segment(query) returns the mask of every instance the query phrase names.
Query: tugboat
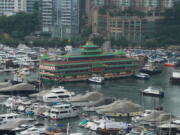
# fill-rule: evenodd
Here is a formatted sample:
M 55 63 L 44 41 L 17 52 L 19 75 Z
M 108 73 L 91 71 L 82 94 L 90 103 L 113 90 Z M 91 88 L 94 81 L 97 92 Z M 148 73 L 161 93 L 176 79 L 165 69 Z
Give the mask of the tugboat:
M 171 77 L 170 76 L 170 81 L 175 84 L 180 84 L 180 71 L 173 71 Z
M 149 74 L 138 72 L 140 73 L 135 74 L 135 78 L 142 79 L 150 79 L 150 75 Z
M 142 94 L 152 96 L 164 97 L 164 93 L 161 89 L 157 88 L 149 87 L 148 88 L 141 91 Z

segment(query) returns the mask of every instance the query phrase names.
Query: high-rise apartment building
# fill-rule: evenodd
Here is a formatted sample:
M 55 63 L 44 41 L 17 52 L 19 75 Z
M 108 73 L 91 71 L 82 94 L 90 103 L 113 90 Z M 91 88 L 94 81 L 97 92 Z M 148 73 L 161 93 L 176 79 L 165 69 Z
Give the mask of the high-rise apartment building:
M 117 10 L 123 10 L 128 9 L 131 5 L 132 7 L 132 2 L 133 4 L 134 0 L 103 0 L 103 4 L 107 7 L 111 8 L 112 9 L 117 9 L 115 10 L 119 9 Z M 93 0 L 95 1 L 97 0 Z
M 161 0 L 160 2 L 160 6 L 161 10 L 162 10 L 173 7 L 173 6 L 175 2 L 175 0 Z
M 57 38 L 64 39 L 72 39 L 72 38 L 77 36 L 79 32 L 79 21 L 80 1 L 78 0 L 54 0 L 53 5 L 54 12 L 53 25 L 53 29 L 52 36 Z
M 95 6 L 101 7 L 105 5 L 105 0 L 92 0 L 92 4 Z
M 27 3 L 26 2 L 28 1 L 24 0 L 0 0 L 0 15 L 7 15 L 7 16 L 15 14 L 18 12 L 22 12 L 20 11 L 26 12 L 27 10 L 27 6 L 26 8 Z
M 107 15 L 98 15 L 95 11 L 95 15 L 93 21 L 92 29 L 94 33 L 98 33 L 102 35 L 108 39 L 114 38 L 116 40 L 122 37 L 124 37 L 127 39 L 133 41 L 131 42 L 136 42 L 140 43 L 142 39 L 141 38 L 142 34 L 141 32 L 142 20 L 140 17 L 132 16 L 118 16 L 114 17 Z
M 27 0 L 27 12 L 29 13 L 33 13 L 33 12 L 35 8 L 35 6 L 39 6 L 35 4 L 39 4 L 37 3 L 41 1 L 39 0 Z
M 142 11 L 146 13 L 150 11 L 157 11 L 155 12 L 163 11 L 168 8 L 172 8 L 174 4 L 174 1 L 176 0 L 104 0 L 104 4 L 114 10 L 125 10 L 129 8 L 132 8 L 137 10 Z M 97 0 L 93 0 L 91 1 L 95 1 Z
M 53 0 L 41 0 L 40 4 L 41 10 L 41 20 L 42 32 L 50 33 L 52 32 L 53 18 Z

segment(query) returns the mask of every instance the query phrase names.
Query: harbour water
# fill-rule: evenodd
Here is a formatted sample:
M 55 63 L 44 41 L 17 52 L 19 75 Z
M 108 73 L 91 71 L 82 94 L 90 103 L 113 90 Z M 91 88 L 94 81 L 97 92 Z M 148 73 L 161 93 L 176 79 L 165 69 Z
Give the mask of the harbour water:
M 111 80 L 106 80 L 104 84 L 100 85 L 98 84 L 94 84 L 85 82 L 67 83 L 61 84 L 67 89 L 73 91 L 76 93 L 84 93 L 87 91 L 97 91 L 102 93 L 107 96 L 110 96 L 115 97 L 119 99 L 128 99 L 134 102 L 142 105 L 147 109 L 152 109 L 157 107 L 162 106 L 164 110 L 175 115 L 180 116 L 180 104 L 179 100 L 180 96 L 180 85 L 175 85 L 170 83 L 169 79 L 172 71 L 176 69 L 173 68 L 164 68 L 162 73 L 161 74 L 153 75 L 151 76 L 150 80 L 141 80 L 132 78 L 128 78 Z M 47 119 L 41 119 L 39 120 L 49 124 L 50 125 L 54 125 L 55 123 L 60 124 L 65 124 L 70 123 L 71 126 L 73 131 L 80 131 L 85 133 L 83 134 L 87 134 L 92 135 L 95 133 L 91 133 L 86 130 L 87 129 L 82 129 L 78 128 L 78 124 L 82 118 L 77 118 L 73 119 L 69 119 L 57 121 L 50 121 Z M 164 90 L 165 94 L 164 98 L 152 97 L 147 96 L 143 96 L 140 94 L 140 90 L 147 88 L 149 86 L 159 87 Z M 1 79 L 4 79 L 12 76 L 6 73 L 2 73 L 1 75 Z
M 75 91 L 76 93 L 88 91 L 98 91 L 105 94 L 107 96 L 112 96 L 121 99 L 128 99 L 134 102 L 142 105 L 147 109 L 152 109 L 156 107 L 162 106 L 163 107 L 165 111 L 170 112 L 178 116 L 180 115 L 180 104 L 179 100 L 180 96 L 180 85 L 175 85 L 170 83 L 170 76 L 172 71 L 176 70 L 178 69 L 170 68 L 164 68 L 162 73 L 161 74 L 151 75 L 151 76 L 150 80 L 141 80 L 132 78 L 128 78 L 111 80 L 106 80 L 104 84 L 100 85 L 96 84 L 82 83 L 83 82 L 75 83 L 69 83 L 63 84 L 65 88 Z M 165 92 L 165 94 L 164 98 L 152 97 L 147 96 L 143 96 L 140 94 L 140 90 L 147 88 L 148 86 L 152 86 L 162 88 Z

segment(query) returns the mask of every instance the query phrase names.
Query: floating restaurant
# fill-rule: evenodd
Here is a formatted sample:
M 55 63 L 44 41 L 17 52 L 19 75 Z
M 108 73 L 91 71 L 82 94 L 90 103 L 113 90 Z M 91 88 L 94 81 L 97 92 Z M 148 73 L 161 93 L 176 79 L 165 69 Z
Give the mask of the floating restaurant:
M 85 45 L 81 46 L 80 53 L 82 54 L 78 55 L 66 55 L 58 57 L 52 58 L 46 55 L 42 57 L 41 56 L 40 68 L 40 72 L 41 80 L 44 82 L 53 82 L 57 83 L 62 82 L 81 81 L 85 81 L 89 79 L 91 77 L 95 75 L 97 75 L 106 78 L 104 79 L 109 79 L 125 77 L 132 76 L 135 72 L 138 67 L 138 63 L 137 60 L 130 58 L 126 57 L 125 52 L 121 51 L 111 52 L 107 53 L 103 53 L 102 50 L 91 42 L 87 42 Z

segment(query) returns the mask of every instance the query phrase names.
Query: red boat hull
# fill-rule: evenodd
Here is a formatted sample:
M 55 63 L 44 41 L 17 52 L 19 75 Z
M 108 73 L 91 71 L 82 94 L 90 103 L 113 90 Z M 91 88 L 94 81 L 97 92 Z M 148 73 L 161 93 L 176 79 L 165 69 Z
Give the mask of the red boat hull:
M 169 67 L 175 67 L 176 65 L 175 64 L 165 63 L 164 66 Z

